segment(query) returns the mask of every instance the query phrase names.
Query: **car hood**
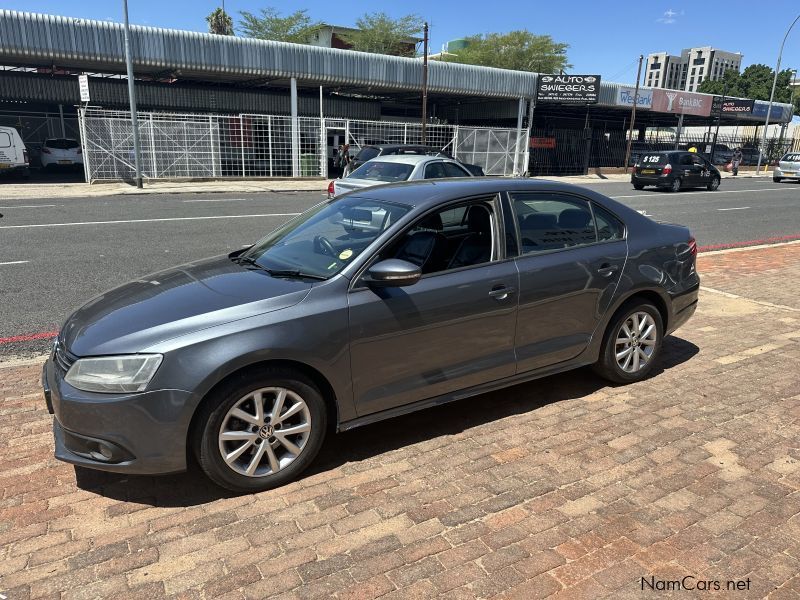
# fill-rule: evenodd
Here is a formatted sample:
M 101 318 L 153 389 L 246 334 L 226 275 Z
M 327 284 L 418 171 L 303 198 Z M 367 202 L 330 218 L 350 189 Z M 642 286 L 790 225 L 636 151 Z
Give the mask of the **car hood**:
M 69 317 L 60 334 L 61 341 L 72 354 L 82 356 L 140 352 L 159 342 L 206 328 L 295 305 L 307 295 L 312 285 L 309 281 L 272 277 L 262 271 L 247 269 L 234 263 L 225 255 L 191 263 L 155 273 L 113 289 L 94 298 Z

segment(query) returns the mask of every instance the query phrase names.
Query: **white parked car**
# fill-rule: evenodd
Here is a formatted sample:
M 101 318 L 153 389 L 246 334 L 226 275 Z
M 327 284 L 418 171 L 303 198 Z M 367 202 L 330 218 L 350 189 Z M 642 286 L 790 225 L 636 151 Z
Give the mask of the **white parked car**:
M 783 180 L 800 180 L 800 152 L 789 152 L 782 157 L 773 172 L 773 182 L 780 182 Z
M 56 166 L 68 166 L 83 165 L 83 158 L 80 144 L 77 140 L 68 138 L 51 138 L 46 140 L 42 146 L 40 159 L 43 168 L 50 168 Z
M 20 174 L 26 177 L 28 176 L 29 156 L 24 144 L 17 130 L 12 127 L 4 127 L 0 126 L 0 175 L 9 174 Z
M 472 177 L 471 173 L 457 161 L 437 156 L 419 155 L 386 155 L 367 161 L 344 178 L 331 181 L 328 187 L 328 197 L 335 197 L 353 190 L 383 184 L 414 180 L 450 178 L 455 177 Z

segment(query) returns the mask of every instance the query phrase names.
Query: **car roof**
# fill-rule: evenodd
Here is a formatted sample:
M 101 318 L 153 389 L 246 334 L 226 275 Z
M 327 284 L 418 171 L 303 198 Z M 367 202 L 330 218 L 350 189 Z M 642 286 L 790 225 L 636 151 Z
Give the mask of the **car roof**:
M 449 159 L 442 157 L 436 157 L 427 155 L 407 154 L 403 154 L 399 155 L 382 155 L 367 162 L 373 163 L 378 162 L 386 162 L 416 165 L 420 163 L 447 160 Z

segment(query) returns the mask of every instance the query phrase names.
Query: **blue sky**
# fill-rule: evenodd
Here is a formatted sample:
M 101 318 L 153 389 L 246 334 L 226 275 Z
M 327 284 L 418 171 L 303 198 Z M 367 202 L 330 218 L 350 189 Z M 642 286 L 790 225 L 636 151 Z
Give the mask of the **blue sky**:
M 314 19 L 342 25 L 352 25 L 363 12 L 381 10 L 395 17 L 414 12 L 428 20 L 431 27 L 432 51 L 437 51 L 448 40 L 476 33 L 501 32 L 523 28 L 539 34 L 548 34 L 558 41 L 570 44 L 569 58 L 575 73 L 598 73 L 610 81 L 634 82 L 638 54 L 659 51 L 678 53 L 685 47 L 711 45 L 725 50 L 744 53 L 744 64 L 765 63 L 774 68 L 781 39 L 793 17 L 784 11 L 764 11 L 751 1 L 733 0 L 717 3 L 692 1 L 604 2 L 582 0 L 548 1 L 493 0 L 480 2 L 473 0 L 405 0 L 401 2 L 353 2 L 310 0 L 289 3 L 252 0 L 225 0 L 226 10 L 236 18 L 240 10 L 255 12 L 261 7 L 272 5 L 283 12 L 305 7 Z M 131 23 L 202 31 L 206 30 L 204 16 L 221 4 L 220 0 L 128 0 Z M 83 0 L 66 4 L 63 0 L 3 0 L 3 8 L 78 17 L 122 21 L 121 0 Z M 784 52 L 783 67 L 800 69 L 800 28 L 799 24 L 789 37 Z

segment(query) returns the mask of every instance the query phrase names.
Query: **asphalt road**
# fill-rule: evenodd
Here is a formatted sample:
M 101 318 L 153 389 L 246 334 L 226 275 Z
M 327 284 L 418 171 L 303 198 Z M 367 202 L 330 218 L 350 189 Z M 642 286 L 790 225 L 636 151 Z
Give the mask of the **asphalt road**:
M 253 242 L 295 214 L 324 199 L 322 192 L 243 194 L 175 194 L 54 200 L 3 200 L 0 188 L 0 274 L 0 361 L 47 351 L 50 335 L 70 312 L 102 291 L 157 270 L 210 255 L 228 252 Z M 684 224 L 692 229 L 700 246 L 743 243 L 783 237 L 800 237 L 800 184 L 774 184 L 771 180 L 725 179 L 718 192 L 690 191 L 673 194 L 652 190 L 636 191 L 627 183 L 598 183 L 587 186 L 612 197 L 659 220 Z

